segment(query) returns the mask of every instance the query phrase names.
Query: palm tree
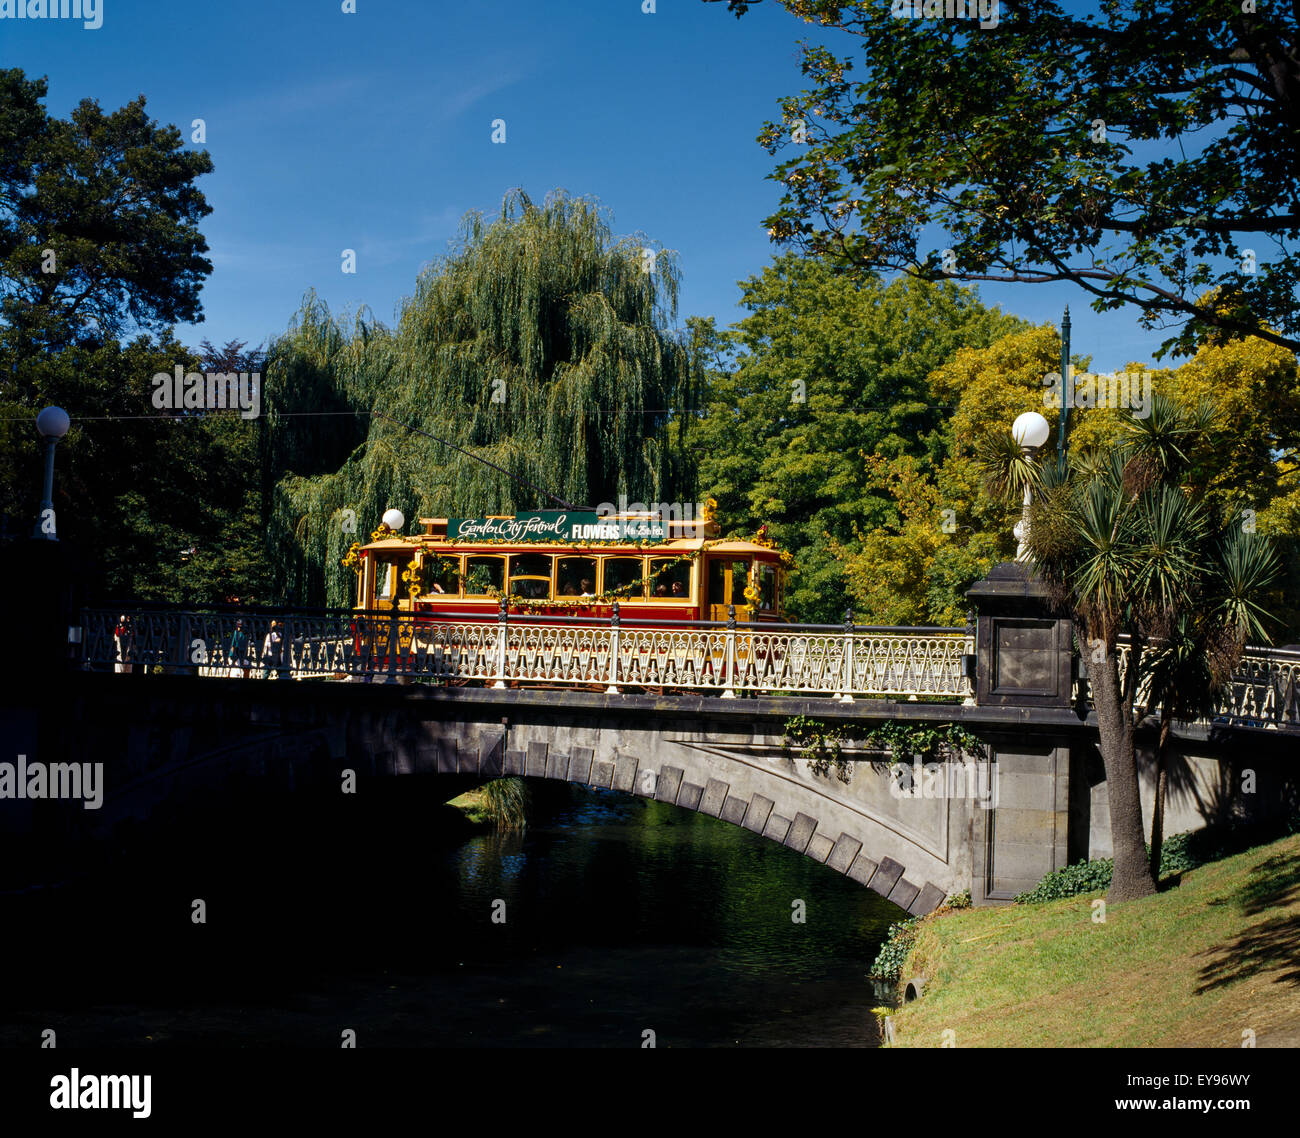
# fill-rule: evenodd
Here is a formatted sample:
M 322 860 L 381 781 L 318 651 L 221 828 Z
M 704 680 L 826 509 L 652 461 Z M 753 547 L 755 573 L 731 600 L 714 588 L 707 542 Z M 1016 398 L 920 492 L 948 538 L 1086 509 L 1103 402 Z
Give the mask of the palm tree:
M 1094 662 L 1089 669 L 1110 806 L 1114 871 L 1107 899 L 1114 903 L 1155 893 L 1156 886 L 1143 835 L 1135 741 L 1135 701 L 1144 673 L 1144 652 L 1154 643 L 1156 660 L 1168 660 L 1156 694 L 1170 709 L 1169 722 L 1194 713 L 1199 699 L 1193 686 L 1181 697 L 1178 685 L 1192 675 L 1190 662 L 1175 668 L 1174 638 L 1181 617 L 1192 640 L 1186 652 L 1211 657 L 1210 687 L 1230 672 L 1248 635 L 1260 635 L 1265 614 L 1255 598 L 1276 577 L 1277 560 L 1267 539 L 1214 525 L 1207 505 L 1185 480 L 1191 446 L 1203 440 L 1211 409 L 1204 405 L 1189 413 L 1167 398 L 1156 396 L 1149 419 L 1128 419 L 1125 439 L 1102 455 L 1074 455 L 1068 471 L 1049 461 L 1033 472 L 1009 462 L 1014 440 L 1000 439 L 984 450 L 984 465 L 992 488 L 1007 495 L 1027 485 L 1034 491 L 1027 542 L 1029 557 L 1059 603 L 1075 620 L 1080 643 L 1092 646 Z M 1121 675 L 1118 637 L 1128 633 L 1130 651 Z
M 1202 603 L 1193 611 L 1179 613 L 1169 633 L 1153 644 L 1147 667 L 1149 678 L 1148 708 L 1159 710 L 1160 730 L 1156 751 L 1156 783 L 1152 817 L 1150 862 L 1153 879 L 1159 879 L 1163 830 L 1167 743 L 1173 724 L 1213 716 L 1217 695 L 1228 681 L 1249 639 L 1265 639 L 1267 615 L 1257 601 L 1278 578 L 1279 562 L 1268 544 L 1250 540 L 1235 517 L 1231 517 L 1218 538 Z

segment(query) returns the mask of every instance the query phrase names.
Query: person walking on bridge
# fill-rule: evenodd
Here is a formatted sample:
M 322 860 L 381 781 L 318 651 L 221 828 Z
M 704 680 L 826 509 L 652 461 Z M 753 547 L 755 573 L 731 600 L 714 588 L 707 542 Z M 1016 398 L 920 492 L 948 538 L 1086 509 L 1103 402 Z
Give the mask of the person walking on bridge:
M 241 674 L 243 678 L 248 678 L 250 668 L 249 651 L 249 637 L 243 626 L 243 619 L 237 619 L 230 643 L 230 657 L 231 667 L 229 672 L 230 678 L 235 678 L 237 674 Z
M 114 631 L 114 637 L 117 660 L 115 667 L 116 673 L 132 673 L 132 664 L 134 633 L 129 616 L 121 614 Z
M 283 639 L 279 621 L 272 620 L 268 634 L 264 640 L 262 651 L 262 658 L 264 666 L 263 678 L 270 678 L 273 669 L 277 669 L 282 665 Z

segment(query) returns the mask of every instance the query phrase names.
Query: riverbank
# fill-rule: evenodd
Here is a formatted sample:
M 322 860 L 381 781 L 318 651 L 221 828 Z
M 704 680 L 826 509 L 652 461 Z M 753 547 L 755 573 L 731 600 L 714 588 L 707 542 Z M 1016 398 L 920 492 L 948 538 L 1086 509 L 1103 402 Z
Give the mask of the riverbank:
M 923 996 L 894 1015 L 895 1046 L 1024 1047 L 1240 1047 L 1251 1031 L 1257 1046 L 1295 1046 L 1300 1040 L 1300 834 L 1186 872 L 1156 896 L 1105 909 L 1104 922 L 1093 920 L 1102 891 L 1048 903 L 959 911 L 922 922 L 902 976 L 926 975 Z

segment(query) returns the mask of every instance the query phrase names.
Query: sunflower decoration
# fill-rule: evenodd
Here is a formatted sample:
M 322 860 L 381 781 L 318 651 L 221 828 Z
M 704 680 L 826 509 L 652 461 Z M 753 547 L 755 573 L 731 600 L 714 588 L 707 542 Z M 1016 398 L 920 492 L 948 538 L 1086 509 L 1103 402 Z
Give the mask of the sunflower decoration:
M 362 560 L 363 556 L 361 543 L 358 541 L 352 543 L 346 555 L 341 561 L 341 565 L 346 568 L 350 568 L 360 572 L 362 568 Z
M 423 559 L 418 553 L 413 559 L 410 566 L 401 574 L 401 580 L 407 584 L 409 597 L 413 600 L 417 599 L 422 591 L 420 581 Z
M 711 522 L 716 521 L 716 515 L 718 507 L 717 499 L 710 497 L 704 501 L 701 511 L 701 520 L 705 522 Z
M 751 583 L 743 590 L 743 594 L 748 604 L 752 607 L 757 607 L 760 595 L 758 589 Z

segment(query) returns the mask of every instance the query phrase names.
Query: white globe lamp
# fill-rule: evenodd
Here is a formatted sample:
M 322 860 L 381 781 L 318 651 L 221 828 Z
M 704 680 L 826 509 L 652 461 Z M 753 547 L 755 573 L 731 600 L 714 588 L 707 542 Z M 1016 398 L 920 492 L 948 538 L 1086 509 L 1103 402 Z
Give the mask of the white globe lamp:
M 65 436 L 70 426 L 70 418 L 67 412 L 58 406 L 47 406 L 39 412 L 36 421 L 36 426 L 39 434 L 46 438 L 60 439 Z
M 1012 424 L 1012 435 L 1018 445 L 1031 450 L 1035 450 L 1043 445 L 1049 437 L 1050 428 L 1046 418 L 1036 411 L 1022 413 Z

